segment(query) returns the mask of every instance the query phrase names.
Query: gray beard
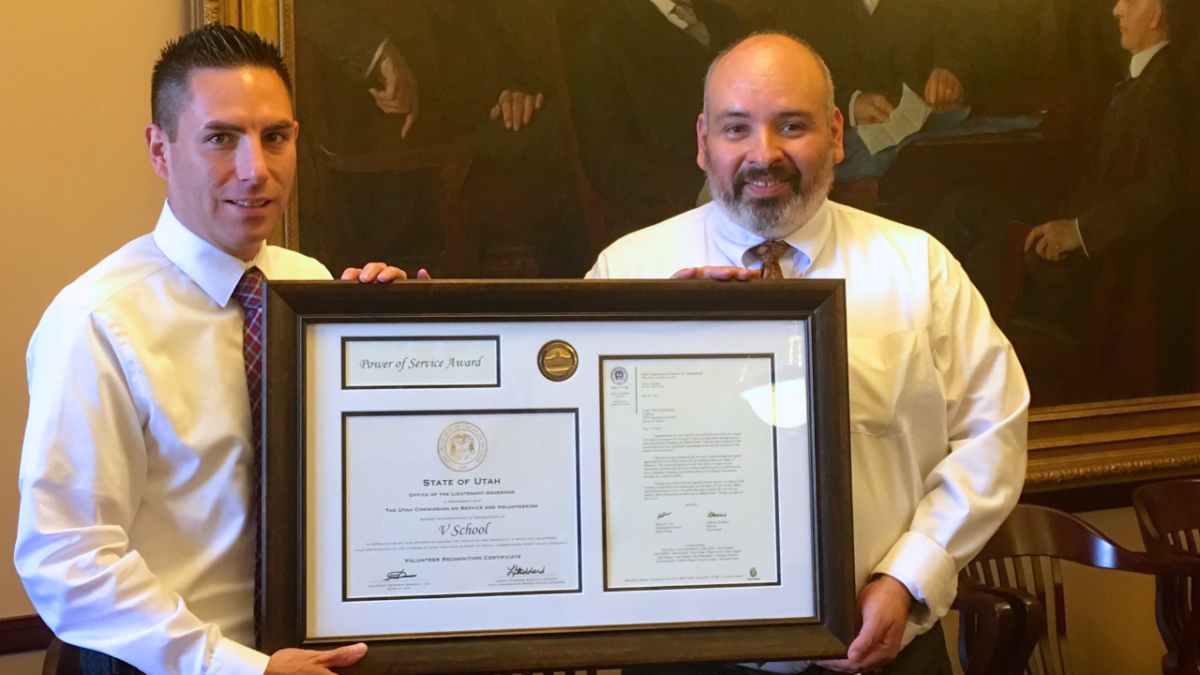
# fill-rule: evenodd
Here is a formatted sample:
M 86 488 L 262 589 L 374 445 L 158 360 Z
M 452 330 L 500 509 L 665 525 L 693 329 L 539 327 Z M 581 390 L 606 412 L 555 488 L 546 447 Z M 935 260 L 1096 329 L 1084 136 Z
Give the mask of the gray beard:
M 806 224 L 823 204 L 833 186 L 834 164 L 831 151 L 822 163 L 822 169 L 810 180 L 802 180 L 800 192 L 783 202 L 774 202 L 758 205 L 735 200 L 732 187 L 726 191 L 716 184 L 711 175 L 708 176 L 708 187 L 718 206 L 729 219 L 742 228 L 767 240 L 777 240 L 786 238 Z

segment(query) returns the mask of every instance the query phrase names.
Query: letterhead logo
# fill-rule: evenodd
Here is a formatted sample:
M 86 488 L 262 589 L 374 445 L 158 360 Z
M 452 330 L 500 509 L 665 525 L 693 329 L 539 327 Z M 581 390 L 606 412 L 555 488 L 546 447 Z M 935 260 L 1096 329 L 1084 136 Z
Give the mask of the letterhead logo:
M 484 461 L 487 451 L 487 439 L 481 429 L 475 425 L 467 422 L 457 422 L 449 426 L 441 433 L 438 443 L 438 453 L 441 460 L 445 465 L 452 470 L 460 472 L 468 472 L 478 467 Z
M 629 375 L 627 370 L 623 367 L 617 366 L 610 371 L 610 379 L 613 384 L 618 386 L 627 384 Z

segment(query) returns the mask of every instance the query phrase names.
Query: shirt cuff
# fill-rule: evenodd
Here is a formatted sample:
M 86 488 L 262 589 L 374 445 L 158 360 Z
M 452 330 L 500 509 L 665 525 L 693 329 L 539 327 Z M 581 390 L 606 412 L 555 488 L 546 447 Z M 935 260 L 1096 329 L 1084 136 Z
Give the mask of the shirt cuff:
M 913 619 L 922 625 L 947 615 L 957 591 L 957 567 L 952 557 L 941 545 L 920 533 L 909 531 L 902 536 L 874 570 L 872 574 L 885 574 L 898 580 L 908 589 L 916 602 L 923 603 L 923 608 L 914 607 L 911 613 Z
M 378 47 L 366 72 L 363 76 L 364 79 L 369 78 L 371 74 L 375 69 L 382 55 L 385 48 L 389 43 L 390 39 L 385 39 Z
M 218 641 L 214 649 L 211 666 L 207 675 L 264 675 L 269 659 L 267 655 L 233 641 L 227 638 L 222 637 Z
M 1087 250 L 1086 245 L 1083 239 L 1081 232 L 1078 217 L 1073 220 L 1076 232 L 1078 238 L 1081 243 L 1081 248 L 1085 257 L 1091 257 Z
M 856 128 L 858 125 L 854 114 L 856 100 L 863 92 L 860 90 L 856 90 L 851 96 L 847 108 L 847 116 L 849 119 L 849 123 L 852 128 Z

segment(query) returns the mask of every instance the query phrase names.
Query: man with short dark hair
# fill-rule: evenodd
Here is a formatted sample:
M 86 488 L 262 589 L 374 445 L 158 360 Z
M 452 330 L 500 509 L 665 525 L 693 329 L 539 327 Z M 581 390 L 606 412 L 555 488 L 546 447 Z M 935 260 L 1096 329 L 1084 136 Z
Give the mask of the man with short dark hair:
M 957 574 L 983 546 L 1015 506 L 1023 485 L 1029 392 L 1016 357 L 959 264 L 928 234 L 828 200 L 835 164 L 843 158 L 843 116 L 835 107 L 830 73 L 816 53 L 788 35 L 752 35 L 716 59 L 710 71 L 697 131 L 700 166 L 705 170 L 714 202 L 623 238 L 601 253 L 588 278 L 845 279 L 856 581 L 863 627 L 843 660 L 819 663 L 769 663 L 762 668 L 777 673 L 835 671 L 868 672 L 890 663 L 889 675 L 952 672 L 938 620 L 947 613 L 956 594 Z M 626 675 L 753 675 L 758 667 L 718 665 L 701 667 L 641 668 Z
M 145 131 L 152 167 L 167 183 L 167 200 L 154 232 L 128 243 L 64 289 L 46 311 L 30 343 L 27 358 L 30 404 L 19 479 L 21 498 L 14 562 L 35 607 L 60 640 L 83 648 L 82 675 L 125 675 L 141 671 L 155 675 L 332 675 L 327 667 L 350 666 L 366 652 L 363 644 L 326 652 L 283 650 L 269 657 L 254 650 L 254 557 L 257 516 L 252 503 L 262 416 L 262 284 L 265 279 L 330 279 L 324 265 L 298 253 L 264 244 L 281 217 L 295 174 L 298 125 L 293 116 L 288 72 L 276 48 L 250 33 L 224 26 L 207 26 L 166 46 L 153 74 L 152 122 Z M 342 274 L 368 282 L 405 278 L 399 269 L 375 263 Z

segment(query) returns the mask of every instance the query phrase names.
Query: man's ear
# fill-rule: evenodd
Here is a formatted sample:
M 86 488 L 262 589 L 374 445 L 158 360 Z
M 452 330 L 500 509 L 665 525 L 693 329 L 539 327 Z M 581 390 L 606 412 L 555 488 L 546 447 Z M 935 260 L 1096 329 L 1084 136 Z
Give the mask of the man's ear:
M 157 125 L 152 123 L 146 127 L 145 134 L 149 156 L 153 169 L 158 176 L 165 180 L 169 179 L 168 159 L 169 153 L 169 139 L 166 133 Z
M 844 118 L 840 109 L 834 108 L 831 124 L 831 133 L 835 148 L 834 157 L 834 163 L 837 164 L 844 160 L 845 155 L 844 144 Z
M 1164 28 L 1165 10 L 1161 3 L 1155 3 L 1154 7 L 1152 9 L 1154 14 L 1150 25 L 1155 29 L 1160 29 Z
M 703 170 L 707 171 L 705 155 L 706 143 L 707 126 L 705 113 L 701 111 L 697 121 L 697 141 L 698 147 L 697 164 Z

